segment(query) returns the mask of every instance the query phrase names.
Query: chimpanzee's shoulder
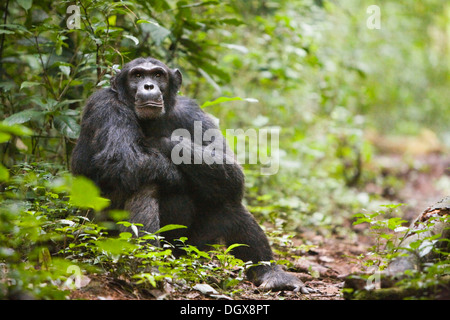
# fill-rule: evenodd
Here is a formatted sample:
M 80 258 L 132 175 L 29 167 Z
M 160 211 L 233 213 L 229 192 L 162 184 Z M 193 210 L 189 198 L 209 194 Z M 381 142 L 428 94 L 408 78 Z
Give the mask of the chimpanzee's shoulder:
M 113 99 L 117 99 L 117 93 L 115 92 L 110 88 L 103 88 L 96 91 L 88 98 L 87 103 L 88 104 L 94 104 L 98 102 L 103 103 L 107 100 Z
M 176 102 L 176 107 L 181 108 L 185 110 L 201 110 L 196 100 L 183 96 L 178 96 Z
M 199 117 L 203 117 L 205 114 L 203 110 L 200 107 L 196 100 L 183 96 L 178 96 L 176 100 L 175 107 L 174 105 L 173 112 L 174 116 L 178 118 L 182 117 L 183 118 L 193 118 L 197 119 Z
M 129 111 L 123 103 L 119 101 L 116 92 L 109 88 L 103 88 L 95 92 L 89 97 L 83 110 L 83 118 L 87 118 L 95 114 L 96 117 L 101 116 L 107 118 L 111 117 L 113 113 L 114 114 L 122 113 L 125 111 Z
M 192 125 L 195 121 L 201 121 L 202 123 L 203 129 L 213 128 L 217 128 L 217 121 L 213 119 L 210 115 L 203 110 L 195 100 L 184 96 L 178 96 L 175 106 L 173 114 L 174 118 L 183 123 L 183 127 Z

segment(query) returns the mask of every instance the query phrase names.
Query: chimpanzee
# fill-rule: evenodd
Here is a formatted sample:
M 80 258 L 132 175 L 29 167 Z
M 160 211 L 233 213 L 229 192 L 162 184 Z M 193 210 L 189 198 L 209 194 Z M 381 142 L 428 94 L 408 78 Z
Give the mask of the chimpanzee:
M 218 130 L 215 123 L 193 100 L 177 95 L 183 79 L 179 69 L 171 69 L 161 62 L 152 58 L 138 58 L 124 65 L 122 70 L 111 79 L 111 88 L 103 89 L 95 93 L 89 98 L 82 117 L 81 133 L 72 157 L 72 172 L 76 175 L 83 175 L 93 180 L 111 201 L 111 208 L 129 210 L 131 222 L 144 224 L 144 230 L 153 233 L 166 224 L 181 224 L 188 228 L 169 231 L 165 238 L 176 239 L 185 236 L 190 244 L 203 248 L 207 245 L 222 242 L 228 245 L 237 243 L 246 245 L 233 248 L 233 255 L 245 261 L 259 262 L 273 260 L 273 255 L 266 236 L 253 217 L 242 204 L 244 189 L 244 175 L 240 166 L 220 136 L 215 137 L 224 148 L 212 152 L 213 156 L 223 157 L 223 161 L 173 161 L 175 147 L 182 144 L 183 152 L 192 151 L 191 156 L 205 151 L 212 142 L 206 141 L 197 142 L 185 136 L 173 140 L 172 133 L 176 130 L 182 129 L 194 136 L 195 124 L 201 124 L 202 135 L 210 129 Z M 256 285 L 268 290 L 293 290 L 307 293 L 311 291 L 299 279 L 272 263 L 248 268 L 247 277 Z

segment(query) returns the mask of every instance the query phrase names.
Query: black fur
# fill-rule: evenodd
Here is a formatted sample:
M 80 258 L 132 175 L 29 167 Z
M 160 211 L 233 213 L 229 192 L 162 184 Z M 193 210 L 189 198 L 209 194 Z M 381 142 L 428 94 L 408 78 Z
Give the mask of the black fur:
M 72 156 L 72 170 L 75 175 L 83 175 L 93 180 L 112 202 L 111 208 L 130 210 L 130 221 L 143 223 L 146 231 L 153 232 L 166 224 L 182 224 L 188 228 L 171 231 L 166 237 L 175 239 L 185 235 L 190 243 L 201 248 L 221 241 L 228 245 L 236 243 L 249 245 L 235 248 L 233 252 L 241 260 L 257 262 L 273 260 L 273 255 L 265 235 L 252 216 L 242 204 L 244 189 L 244 177 L 241 167 L 234 161 L 225 158 L 229 153 L 224 153 L 223 164 L 174 164 L 171 159 L 171 151 L 179 142 L 170 140 L 174 129 L 185 128 L 194 136 L 194 121 L 201 121 L 203 132 L 216 127 L 212 119 L 205 114 L 194 101 L 176 95 L 182 80 L 178 70 L 172 70 L 157 60 L 140 58 L 128 63 L 112 81 L 112 88 L 101 90 L 91 96 L 83 113 L 81 134 Z M 163 67 L 169 75 L 167 83 L 160 85 L 164 101 L 165 113 L 149 120 L 136 117 L 134 92 L 130 92 L 127 81 L 129 69 L 147 62 Z M 274 265 L 251 267 L 247 277 L 257 285 L 263 285 L 266 289 L 279 290 L 289 289 L 307 291 L 301 281 Z M 203 151 L 208 144 L 196 145 L 191 141 L 184 139 L 181 143 L 195 151 Z M 223 147 L 227 148 L 225 141 Z

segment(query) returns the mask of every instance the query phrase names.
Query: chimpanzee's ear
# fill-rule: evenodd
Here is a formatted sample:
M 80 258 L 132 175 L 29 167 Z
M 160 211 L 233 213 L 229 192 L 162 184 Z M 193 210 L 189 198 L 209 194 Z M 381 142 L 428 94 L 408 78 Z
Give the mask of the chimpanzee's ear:
M 182 83 L 182 75 L 179 69 L 173 69 L 172 71 L 174 82 L 173 80 L 174 85 L 177 89 L 177 92 L 180 88 Z
M 113 76 L 110 80 L 110 84 L 111 90 L 117 93 L 117 75 Z
M 110 84 L 112 91 L 116 92 L 117 94 L 118 77 L 121 71 L 122 70 L 118 69 L 118 65 L 113 65 L 113 67 L 112 67 L 115 73 L 115 74 L 110 80 Z

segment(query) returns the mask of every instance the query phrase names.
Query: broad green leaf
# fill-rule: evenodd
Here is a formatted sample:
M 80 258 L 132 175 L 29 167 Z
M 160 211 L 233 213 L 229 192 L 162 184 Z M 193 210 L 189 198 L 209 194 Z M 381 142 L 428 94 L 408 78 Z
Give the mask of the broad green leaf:
M 16 124 L 21 124 L 27 122 L 31 120 L 36 120 L 45 116 L 45 113 L 41 111 L 31 109 L 27 109 L 12 115 L 4 120 L 5 123 L 9 125 Z
M 116 25 L 117 15 L 111 15 L 113 16 L 108 17 L 108 23 L 110 26 L 114 26 Z
M 31 8 L 33 0 L 17 0 L 17 3 L 24 9 L 28 11 Z
M 95 30 L 95 34 L 101 36 L 99 37 L 103 37 L 102 33 L 106 34 L 110 34 L 117 33 L 123 31 L 123 28 L 115 27 L 106 27 L 100 26 L 102 27 L 97 27 Z
M 403 232 L 409 230 L 409 228 L 401 226 L 400 226 L 396 228 L 395 227 L 394 232 Z
M 138 284 L 148 282 L 154 287 L 157 287 L 156 280 L 155 282 L 155 278 L 152 274 L 148 273 L 140 273 L 142 274 L 137 274 L 132 276 L 132 278 L 140 279 L 141 280 L 137 281 Z
M 41 85 L 41 83 L 37 82 L 27 81 L 25 81 L 21 83 L 20 91 L 21 90 L 24 88 L 32 87 L 34 86 Z
M 119 234 L 119 237 L 122 239 L 126 239 L 124 240 L 132 238 L 132 234 L 129 232 L 123 232 Z
M 1 82 L 0 83 L 0 88 L 4 89 L 2 90 L 6 92 L 8 92 L 9 91 L 17 85 L 12 81 L 3 81 Z
M 43 108 L 47 111 L 52 112 L 57 109 L 58 101 L 54 99 L 50 98 L 46 99 L 48 100 L 42 102 L 43 104 Z
M 419 248 L 422 243 L 422 240 L 417 240 L 413 242 L 412 241 L 409 245 L 409 249 L 410 248 L 414 250 Z
M 371 221 L 370 219 L 366 218 L 361 218 L 357 219 L 354 223 L 353 221 L 353 225 L 357 225 L 363 223 L 370 223 Z
M 154 233 L 156 234 L 173 230 L 177 229 L 186 228 L 188 227 L 182 225 L 170 224 L 171 225 L 167 225 L 161 228 L 157 231 Z
M 129 218 L 129 212 L 124 210 L 109 210 L 108 212 L 108 216 L 115 221 L 121 221 Z
M 433 250 L 435 247 L 436 240 L 431 241 L 426 239 L 421 243 L 421 244 L 419 247 L 419 256 L 422 257 L 423 257 Z
M 2 143 L 6 142 L 10 140 L 11 136 L 9 133 L 1 132 L 1 129 L 0 132 L 0 143 Z
M 8 30 L 4 29 L 0 29 L 0 34 L 13 34 L 16 32 Z
M 96 185 L 90 180 L 84 177 L 80 176 L 74 178 L 72 185 L 70 198 L 70 202 L 74 205 L 81 208 L 91 208 L 97 211 L 100 211 L 105 208 L 109 205 L 109 200 L 100 196 L 100 192 Z
M 226 249 L 225 254 L 227 254 L 233 249 L 237 247 L 244 246 L 249 246 L 245 244 L 234 244 L 232 245 L 231 245 Z
M 3 134 L 2 139 L 1 137 L 0 142 L 3 142 L 8 141 L 11 135 L 20 136 L 28 136 L 32 134 L 32 130 L 24 126 L 17 124 L 11 125 L 3 121 L 4 122 L 0 122 L 0 133 Z M 7 137 L 8 135 L 8 140 L 3 140 Z
M 7 168 L 5 168 L 1 163 L 0 165 L 0 181 L 7 181 L 9 178 L 9 172 Z
M 205 252 L 200 250 L 196 247 L 191 245 L 189 245 L 183 248 L 182 249 L 189 253 L 195 252 L 197 254 L 201 257 L 208 258 L 206 259 L 210 258 L 208 254 Z
M 63 74 L 67 76 L 68 77 L 70 76 L 70 72 L 71 70 L 70 66 L 68 66 L 60 65 L 59 68 Z
M 170 6 L 167 1 L 163 0 L 157 0 L 159 1 L 155 1 L 152 3 L 152 7 L 156 12 L 160 12 L 165 11 L 170 9 Z
M 77 122 L 73 117 L 64 115 L 59 115 L 54 117 L 54 121 L 53 122 L 55 127 L 60 133 L 69 138 L 74 139 L 78 138 L 81 128 L 79 124 Z
M 99 249 L 103 250 L 110 254 L 115 255 L 128 252 L 136 248 L 137 248 L 137 246 L 122 238 L 118 238 L 120 239 L 109 239 L 97 241 L 95 243 Z
M 153 25 L 154 27 L 151 29 L 150 34 L 151 37 L 154 41 L 156 45 L 160 45 L 165 38 L 170 35 L 171 32 L 165 28 L 160 26 L 156 27 Z
M 59 102 L 58 101 L 54 108 L 57 109 L 57 108 L 61 109 L 63 106 L 81 101 L 84 101 L 81 99 L 68 99 Z M 61 111 L 62 112 L 60 113 L 68 116 L 77 116 L 79 115 L 79 111 L 70 109 L 68 109 Z
M 394 230 L 400 226 L 401 226 L 402 223 L 407 222 L 406 220 L 402 220 L 401 218 L 395 217 L 394 218 L 390 218 L 388 221 L 388 228 L 392 230 Z
M 0 24 L 0 27 L 2 31 L 7 31 L 5 32 L 1 32 L 4 33 L 8 34 L 11 32 L 7 29 L 15 30 L 14 31 L 13 33 L 17 33 L 16 32 L 20 34 L 24 32 L 30 34 L 32 33 L 27 29 L 27 28 L 22 25 L 18 24 Z
M 146 25 L 142 28 L 144 29 L 150 33 L 151 38 L 155 43 L 157 45 L 161 44 L 164 39 L 171 34 L 171 32 L 157 23 L 153 21 L 139 19 L 136 23 L 139 24 L 144 24 Z

